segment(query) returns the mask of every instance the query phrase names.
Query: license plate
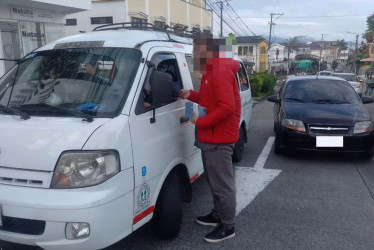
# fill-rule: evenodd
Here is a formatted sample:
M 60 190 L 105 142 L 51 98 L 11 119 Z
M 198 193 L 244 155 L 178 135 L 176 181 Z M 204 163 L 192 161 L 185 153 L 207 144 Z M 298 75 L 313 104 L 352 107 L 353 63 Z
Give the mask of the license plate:
M 316 147 L 343 147 L 343 136 L 316 136 Z

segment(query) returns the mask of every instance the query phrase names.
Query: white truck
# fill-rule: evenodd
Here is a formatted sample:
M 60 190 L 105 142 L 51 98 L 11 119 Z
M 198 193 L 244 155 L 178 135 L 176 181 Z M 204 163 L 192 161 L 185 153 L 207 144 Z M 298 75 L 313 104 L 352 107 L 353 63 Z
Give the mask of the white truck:
M 137 31 L 126 24 L 114 24 L 98 28 L 93 32 L 61 39 L 38 49 L 28 55 L 0 79 L 0 240 L 38 246 L 47 249 L 96 249 L 108 246 L 120 240 L 151 220 L 157 235 L 163 238 L 171 238 L 177 236 L 181 223 L 182 201 L 191 201 L 191 183 L 203 173 L 200 150 L 194 146 L 194 125 L 184 119 L 185 101 L 175 95 L 181 88 L 192 89 L 193 85 L 191 70 L 192 45 L 190 40 L 165 31 L 156 31 L 149 27 Z M 249 82 L 242 63 L 241 71 L 238 75 L 242 99 L 241 137 L 237 144 L 234 160 L 241 160 L 252 108 Z M 95 68 L 94 73 L 88 70 L 89 64 Z

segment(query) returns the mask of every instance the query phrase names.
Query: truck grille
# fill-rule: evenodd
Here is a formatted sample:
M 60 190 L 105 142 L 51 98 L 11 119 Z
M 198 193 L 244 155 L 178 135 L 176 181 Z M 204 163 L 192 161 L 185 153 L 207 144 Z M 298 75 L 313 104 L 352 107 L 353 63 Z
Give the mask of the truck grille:
M 29 187 L 42 188 L 49 188 L 49 187 L 53 173 L 54 172 L 39 171 L 20 169 L 10 168 L 4 167 L 0 167 L 0 184 Z
M 44 232 L 46 223 L 45 221 L 35 220 L 26 219 L 18 218 L 3 216 L 2 218 L 3 222 L 3 226 L 1 228 L 0 226 L 0 231 L 4 231 L 22 234 L 31 235 L 42 235 Z

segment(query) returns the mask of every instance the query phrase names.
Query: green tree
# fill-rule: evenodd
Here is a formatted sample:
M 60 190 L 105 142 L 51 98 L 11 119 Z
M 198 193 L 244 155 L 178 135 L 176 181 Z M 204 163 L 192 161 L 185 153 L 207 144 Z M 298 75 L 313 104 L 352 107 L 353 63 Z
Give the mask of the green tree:
M 374 26 L 374 12 L 373 14 L 367 17 L 367 29 L 365 33 L 363 34 L 363 38 L 366 39 L 366 40 L 368 43 L 373 42 Z
M 340 40 L 337 40 L 337 47 L 341 50 L 346 50 L 348 48 L 347 43 L 344 39 Z
M 335 72 L 336 67 L 337 69 L 338 63 L 335 59 L 332 63 L 332 68 Z

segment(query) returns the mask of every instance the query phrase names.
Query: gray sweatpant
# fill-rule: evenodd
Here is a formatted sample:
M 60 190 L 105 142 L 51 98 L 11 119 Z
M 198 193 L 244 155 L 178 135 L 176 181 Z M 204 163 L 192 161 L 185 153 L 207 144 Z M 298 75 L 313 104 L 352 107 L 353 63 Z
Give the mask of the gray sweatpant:
M 235 180 L 234 172 L 232 164 L 232 155 L 234 147 L 234 143 L 230 144 L 208 144 L 204 143 L 201 145 L 202 153 L 202 157 L 204 168 L 208 183 L 210 186 L 214 203 L 213 214 L 217 215 L 220 217 L 223 224 L 229 226 L 234 226 L 235 224 L 236 201 Z

